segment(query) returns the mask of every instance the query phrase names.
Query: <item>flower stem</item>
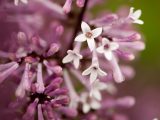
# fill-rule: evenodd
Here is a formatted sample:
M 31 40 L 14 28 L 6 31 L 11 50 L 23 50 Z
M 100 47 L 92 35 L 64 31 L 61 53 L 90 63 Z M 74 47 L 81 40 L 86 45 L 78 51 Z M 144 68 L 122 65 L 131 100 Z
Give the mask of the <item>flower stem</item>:
M 81 11 L 78 17 L 77 16 L 77 21 L 75 27 L 76 25 L 73 35 L 73 37 L 72 37 L 67 50 L 72 49 L 73 49 L 73 43 L 75 38 L 77 34 L 80 29 L 81 23 L 83 19 L 85 12 L 87 8 L 87 5 L 89 0 L 85 0 L 84 6 Z

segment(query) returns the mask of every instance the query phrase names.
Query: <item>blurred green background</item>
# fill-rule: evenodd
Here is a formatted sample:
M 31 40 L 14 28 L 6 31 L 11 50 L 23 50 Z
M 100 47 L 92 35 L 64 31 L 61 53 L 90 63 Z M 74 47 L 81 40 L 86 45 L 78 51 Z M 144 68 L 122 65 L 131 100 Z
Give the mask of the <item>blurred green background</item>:
M 99 11 L 103 9 L 108 9 L 114 11 L 118 10 L 119 7 L 126 6 L 135 7 L 135 9 L 140 9 L 142 10 L 142 14 L 141 19 L 144 20 L 145 24 L 143 25 L 138 26 L 145 38 L 146 48 L 141 54 L 140 58 L 136 61 L 134 62 L 136 73 L 136 75 L 133 81 L 135 84 L 139 85 L 139 87 L 156 86 L 160 86 L 160 1 L 158 0 L 107 0 L 106 4 L 100 5 L 102 6 L 97 6 L 96 11 L 97 13 L 97 9 Z

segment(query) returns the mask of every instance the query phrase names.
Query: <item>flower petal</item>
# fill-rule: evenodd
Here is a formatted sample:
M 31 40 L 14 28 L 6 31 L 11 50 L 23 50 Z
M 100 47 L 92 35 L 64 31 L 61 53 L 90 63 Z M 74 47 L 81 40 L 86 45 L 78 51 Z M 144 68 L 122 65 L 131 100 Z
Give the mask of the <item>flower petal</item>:
M 81 28 L 83 32 L 84 33 L 92 31 L 91 30 L 89 26 L 86 22 L 83 21 L 81 24 Z
M 83 71 L 82 75 L 89 75 L 92 71 L 92 67 L 89 67 L 89 68 L 84 71 Z
M 100 108 L 101 106 L 100 102 L 96 101 L 97 100 L 92 100 L 90 104 L 91 106 L 91 108 L 95 109 L 95 110 Z
M 119 48 L 119 44 L 115 42 L 111 42 L 110 44 L 110 48 L 111 50 L 115 50 Z
M 131 7 L 130 10 L 129 15 L 132 15 L 134 11 L 134 7 Z
M 98 74 L 101 76 L 106 76 L 107 74 L 107 73 L 103 71 L 99 68 L 98 70 Z
M 82 34 L 78 35 L 75 39 L 75 41 L 77 41 L 81 42 L 86 41 L 86 38 L 84 34 Z
M 99 101 L 103 98 L 102 97 L 101 94 L 99 90 L 93 90 L 92 96 Z
M 103 38 L 102 41 L 102 45 L 105 45 L 110 43 L 110 40 L 106 38 Z
M 104 54 L 106 59 L 110 61 L 111 59 L 112 61 L 112 52 L 110 51 L 105 51 L 105 53 Z
M 69 54 L 63 58 L 62 62 L 64 63 L 68 63 L 72 61 L 73 59 L 73 55 L 71 54 Z
M 136 23 L 141 25 L 145 23 L 141 20 L 136 20 L 132 23 Z
M 80 63 L 79 58 L 74 58 L 73 63 L 75 68 L 78 69 L 79 65 L 79 61 Z
M 93 51 L 95 48 L 95 43 L 94 39 L 87 39 L 88 46 L 91 51 Z
M 98 53 L 102 53 L 100 54 L 104 53 L 104 48 L 105 47 L 101 46 L 96 49 Z
M 90 75 L 90 83 L 92 84 L 97 78 L 98 74 L 96 70 L 92 70 L 91 74 Z
M 97 28 L 93 30 L 92 29 L 93 38 L 95 38 L 99 36 L 102 32 L 102 28 Z
M 139 19 L 142 13 L 142 11 L 140 10 L 136 10 L 133 14 L 134 19 Z
M 90 109 L 90 108 L 89 104 L 85 103 L 85 105 L 84 103 L 82 109 L 84 113 L 88 113 Z

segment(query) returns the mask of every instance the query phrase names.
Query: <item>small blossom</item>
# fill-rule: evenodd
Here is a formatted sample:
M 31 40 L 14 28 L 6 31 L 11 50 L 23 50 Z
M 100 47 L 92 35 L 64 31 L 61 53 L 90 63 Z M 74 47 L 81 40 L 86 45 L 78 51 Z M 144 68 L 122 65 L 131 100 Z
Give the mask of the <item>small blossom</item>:
M 89 47 L 92 52 L 94 48 L 95 50 L 95 38 L 99 36 L 102 32 L 102 28 L 101 27 L 99 28 L 95 28 L 97 29 L 91 30 L 91 29 L 87 23 L 83 22 L 82 21 L 81 28 L 83 33 L 79 35 L 75 38 L 75 41 L 84 42 L 82 41 L 87 41 Z
M 84 71 L 83 71 L 82 75 L 89 75 L 90 73 L 90 82 L 91 84 L 97 79 L 98 75 L 101 76 L 106 76 L 107 74 L 107 73 L 101 70 L 98 63 L 96 62 L 97 63 L 92 62 L 91 66 L 87 69 Z
M 119 48 L 119 44 L 118 43 L 109 41 L 107 38 L 103 38 L 102 41 L 102 46 L 101 46 L 97 48 L 97 52 L 102 53 L 103 53 L 106 59 L 111 60 L 112 60 L 112 52 L 117 49 Z
M 100 102 L 98 101 L 94 98 L 90 97 L 88 93 L 87 92 L 83 92 L 85 93 L 82 93 L 80 97 L 82 104 L 82 111 L 85 113 L 87 113 L 92 109 L 96 110 L 100 108 L 101 106 Z
M 25 4 L 29 3 L 28 2 L 28 0 L 14 0 L 14 4 L 17 6 L 19 3 L 20 2 L 24 3 Z
M 132 23 L 143 24 L 145 23 L 143 21 L 139 19 L 142 13 L 141 10 L 136 10 L 134 13 L 134 8 L 132 7 L 131 6 L 129 16 L 128 17 L 134 22 Z
M 82 55 L 80 55 L 77 51 L 73 50 L 69 50 L 66 52 L 69 54 L 65 57 L 64 57 L 62 62 L 64 63 L 68 63 L 73 61 L 74 67 L 77 69 L 79 66 L 80 59 L 82 59 Z
M 98 100 L 101 100 L 102 98 L 100 91 L 107 89 L 108 86 L 106 86 L 108 85 L 104 83 L 99 81 L 100 80 L 96 80 L 93 84 L 91 88 L 90 96 L 93 97 Z

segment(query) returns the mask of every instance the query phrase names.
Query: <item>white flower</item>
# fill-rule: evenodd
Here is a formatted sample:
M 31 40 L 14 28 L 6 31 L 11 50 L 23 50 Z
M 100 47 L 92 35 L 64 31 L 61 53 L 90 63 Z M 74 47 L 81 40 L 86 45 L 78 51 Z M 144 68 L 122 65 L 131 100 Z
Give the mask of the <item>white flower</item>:
M 93 109 L 96 110 L 100 108 L 101 106 L 100 102 L 93 98 L 89 97 L 89 94 L 87 92 L 83 92 L 85 93 L 82 93 L 80 97 L 80 101 L 82 102 L 82 111 L 85 113 L 87 113 L 91 110 L 89 109 Z
M 29 3 L 28 2 L 28 0 L 14 0 L 14 4 L 17 5 L 18 5 L 20 1 L 25 4 Z
M 90 73 L 90 81 L 91 85 L 97 78 L 99 74 L 101 76 L 105 76 L 108 74 L 106 73 L 100 69 L 99 64 L 97 62 L 93 62 L 91 66 L 87 69 L 84 71 L 83 71 L 82 75 L 89 75 Z
M 139 19 L 142 13 L 142 11 L 140 10 L 136 10 L 134 13 L 134 8 L 132 7 L 131 6 L 129 16 L 128 17 L 133 20 L 133 23 L 141 24 L 145 24 L 144 23 L 143 21 Z
M 106 83 L 101 82 L 98 80 L 96 80 L 92 85 L 91 87 L 90 96 L 100 101 L 102 98 L 100 91 L 106 90 L 108 87 Z
M 83 33 L 79 35 L 75 38 L 75 41 L 84 42 L 82 41 L 87 41 L 89 47 L 92 52 L 93 50 L 94 48 L 95 50 L 95 42 L 94 38 L 98 37 L 102 32 L 102 28 L 97 28 L 93 30 L 91 30 L 91 29 L 87 23 L 83 22 L 82 21 L 81 28 Z
M 101 53 L 102 54 L 103 53 L 106 59 L 111 60 L 112 60 L 113 55 L 112 52 L 117 49 L 119 48 L 119 44 L 115 42 L 112 42 L 106 38 L 103 38 L 102 41 L 102 46 L 101 46 L 97 48 L 97 52 Z
M 73 61 L 74 67 L 77 69 L 79 66 L 80 59 L 82 59 L 82 55 L 80 55 L 77 51 L 73 50 L 69 50 L 67 51 L 68 55 L 64 57 L 62 62 L 64 63 L 68 63 Z

